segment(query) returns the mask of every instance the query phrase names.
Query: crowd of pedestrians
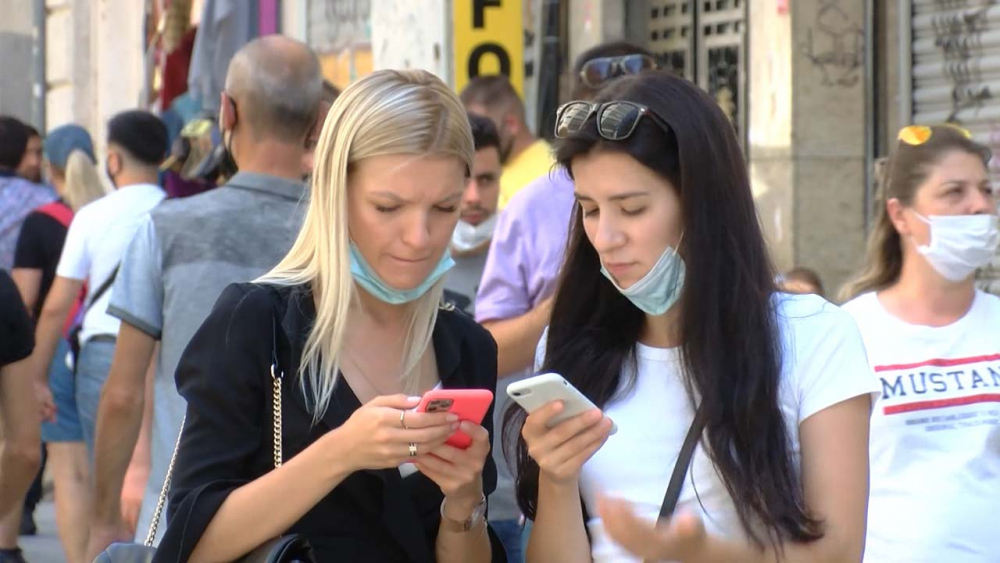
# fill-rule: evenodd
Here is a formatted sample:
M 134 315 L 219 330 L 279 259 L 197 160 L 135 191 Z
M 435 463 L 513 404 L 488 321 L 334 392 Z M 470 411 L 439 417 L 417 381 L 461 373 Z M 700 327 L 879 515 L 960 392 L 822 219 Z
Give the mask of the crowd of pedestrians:
M 996 253 L 1000 238 L 987 149 L 954 123 L 904 127 L 880 181 L 875 221 L 863 268 L 833 299 L 816 273 L 802 266 L 778 275 L 769 256 L 737 134 L 714 100 L 689 81 L 658 69 L 652 53 L 623 41 L 595 46 L 574 61 L 572 100 L 558 108 L 553 132 L 531 132 L 522 99 L 504 76 L 477 77 L 458 95 L 438 78 L 422 70 L 378 70 L 339 91 L 324 80 L 317 54 L 294 39 L 273 35 L 252 40 L 234 54 L 219 96 L 217 164 L 201 189 L 166 191 L 176 165 L 169 127 L 154 113 L 140 108 L 115 114 L 103 131 L 100 161 L 88 130 L 71 123 L 40 133 L 10 116 L 0 119 L 0 560 L 23 563 L 17 536 L 31 531 L 45 471 L 52 475 L 59 537 L 68 562 L 117 561 L 108 546 L 147 542 L 159 562 L 268 560 L 429 562 L 745 562 L 988 563 L 1000 561 L 1000 411 L 1000 298 L 976 290 L 974 276 Z M 529 412 L 508 398 L 507 386 L 542 373 L 558 373 L 597 407 L 566 418 L 567 401 L 553 400 Z M 494 397 L 481 421 L 426 407 L 425 394 L 460 389 L 488 390 Z

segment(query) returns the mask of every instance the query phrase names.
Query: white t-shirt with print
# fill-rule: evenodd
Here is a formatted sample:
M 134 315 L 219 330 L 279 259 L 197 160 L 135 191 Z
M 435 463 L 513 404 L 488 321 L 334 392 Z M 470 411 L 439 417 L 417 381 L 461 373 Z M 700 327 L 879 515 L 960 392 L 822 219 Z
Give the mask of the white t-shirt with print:
M 633 391 L 605 407 L 605 413 L 617 423 L 618 430 L 582 468 L 581 491 L 590 519 L 587 524 L 592 540 L 592 555 L 595 563 L 639 563 L 640 559 L 627 552 L 607 536 L 596 508 L 598 495 L 614 496 L 632 502 L 641 515 L 651 521 L 656 520 L 676 460 L 694 415 L 684 388 L 678 349 L 659 349 L 637 344 L 637 378 Z M 837 307 L 816 296 L 778 294 L 776 298 L 784 353 L 780 389 L 780 404 L 788 430 L 795 464 L 800 460 L 799 425 L 809 417 L 833 405 L 860 395 L 877 393 L 859 333 L 852 319 Z M 709 533 L 732 538 L 745 538 L 733 502 L 703 447 L 696 448 L 676 510 L 701 515 Z M 536 366 L 541 364 L 547 338 L 543 337 L 536 355 Z
M 882 394 L 872 417 L 870 442 L 871 486 L 865 562 L 872 563 L 973 563 L 1000 562 L 1000 298 L 977 291 L 970 311 L 955 323 L 942 327 L 911 325 L 886 312 L 875 292 L 862 295 L 843 306 L 858 323 Z
M 110 277 L 119 264 L 143 217 L 165 198 L 165 192 L 158 186 L 150 184 L 136 184 L 123 187 L 81 208 L 76 214 L 68 230 L 56 274 L 61 277 L 88 282 L 86 303 L 90 303 L 95 293 Z M 117 335 L 121 321 L 107 313 L 112 291 L 110 287 L 90 308 L 84 317 L 80 334 L 81 345 L 96 335 Z

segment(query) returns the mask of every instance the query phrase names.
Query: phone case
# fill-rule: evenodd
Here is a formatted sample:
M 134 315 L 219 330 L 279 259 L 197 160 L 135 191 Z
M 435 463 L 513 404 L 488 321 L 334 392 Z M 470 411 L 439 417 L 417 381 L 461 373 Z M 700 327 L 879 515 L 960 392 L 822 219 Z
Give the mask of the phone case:
M 417 408 L 417 412 L 450 412 L 459 416 L 461 420 L 481 424 L 493 400 L 493 393 L 485 389 L 433 389 L 424 394 Z M 459 449 L 465 449 L 471 446 L 472 438 L 458 430 L 445 442 Z
M 589 410 L 597 408 L 590 400 L 560 375 L 555 373 L 546 373 L 510 384 L 507 388 L 507 394 L 530 414 L 551 401 L 560 400 L 564 402 L 564 411 L 550 420 L 548 426 L 553 427 L 566 420 Z M 617 432 L 617 426 L 613 423 L 611 434 Z

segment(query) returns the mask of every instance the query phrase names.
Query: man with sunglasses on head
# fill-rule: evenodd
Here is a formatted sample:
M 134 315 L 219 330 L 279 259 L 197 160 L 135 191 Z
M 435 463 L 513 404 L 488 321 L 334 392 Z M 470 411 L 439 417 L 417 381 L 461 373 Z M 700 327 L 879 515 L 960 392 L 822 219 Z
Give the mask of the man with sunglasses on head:
M 570 222 L 575 203 L 573 182 L 563 169 L 544 173 L 515 196 L 498 219 L 476 301 L 476 319 L 493 334 L 498 346 L 498 372 L 500 379 L 496 395 L 495 424 L 501 425 L 507 401 L 506 388 L 510 383 L 531 375 L 536 346 L 549 319 L 551 302 L 567 242 Z M 639 72 L 656 67 L 652 54 L 643 48 L 624 42 L 612 42 L 594 47 L 579 56 L 573 69 L 575 80 L 573 100 L 591 100 L 603 85 L 617 76 Z M 504 456 L 501 431 L 494 434 L 493 454 L 498 470 L 497 490 L 490 497 L 490 522 L 503 541 L 511 563 L 523 561 L 521 537 L 520 513 L 514 497 L 514 480 Z

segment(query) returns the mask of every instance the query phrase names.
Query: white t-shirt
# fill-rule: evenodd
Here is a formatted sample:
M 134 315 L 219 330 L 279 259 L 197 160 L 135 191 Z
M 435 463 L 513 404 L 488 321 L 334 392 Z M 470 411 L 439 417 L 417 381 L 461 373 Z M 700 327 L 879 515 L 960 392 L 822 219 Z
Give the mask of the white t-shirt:
M 948 327 L 911 325 L 886 312 L 875 293 L 861 295 L 844 306 L 859 325 L 882 394 L 872 417 L 870 445 L 871 486 L 865 562 L 874 563 L 973 563 L 1000 562 L 1000 298 L 977 291 L 969 313 Z
M 640 559 L 627 552 L 607 536 L 596 508 L 598 495 L 614 496 L 632 502 L 640 515 L 652 521 L 656 520 L 677 457 L 694 416 L 684 388 L 678 349 L 659 349 L 637 344 L 638 373 L 635 386 L 629 394 L 609 404 L 604 412 L 617 423 L 618 430 L 584 466 L 581 475 L 581 491 L 590 519 L 587 525 L 591 535 L 593 560 L 597 563 L 639 563 Z M 777 299 L 784 353 L 780 392 L 780 400 L 796 464 L 800 456 L 798 429 L 801 422 L 821 410 L 856 396 L 877 393 L 859 333 L 852 319 L 837 307 L 816 296 L 778 294 Z M 734 504 L 706 453 L 700 444 L 696 449 L 676 509 L 701 515 L 709 533 L 732 538 L 745 538 Z M 545 337 L 535 358 L 537 363 L 544 351 Z
M 88 282 L 88 294 L 85 303 L 90 303 L 94 294 L 110 277 L 119 264 L 143 217 L 165 197 L 165 193 L 160 187 L 150 184 L 137 184 L 122 187 L 82 208 L 76 213 L 68 230 L 60 260 L 56 272 L 57 276 Z M 117 335 L 120 321 L 106 313 L 112 290 L 108 289 L 89 309 L 83 320 L 80 336 L 81 345 L 96 335 Z

